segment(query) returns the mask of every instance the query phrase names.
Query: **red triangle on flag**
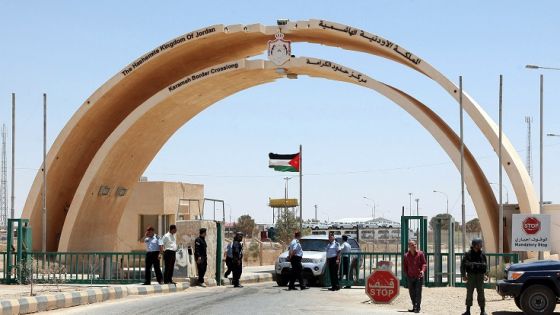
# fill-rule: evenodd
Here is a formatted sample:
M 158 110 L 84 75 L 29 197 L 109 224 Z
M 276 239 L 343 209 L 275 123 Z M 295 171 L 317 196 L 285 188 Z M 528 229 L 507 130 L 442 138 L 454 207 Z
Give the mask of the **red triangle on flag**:
M 300 169 L 300 154 L 297 154 L 293 159 L 289 161 L 289 165 L 290 165 L 296 169 L 296 171 L 299 171 Z

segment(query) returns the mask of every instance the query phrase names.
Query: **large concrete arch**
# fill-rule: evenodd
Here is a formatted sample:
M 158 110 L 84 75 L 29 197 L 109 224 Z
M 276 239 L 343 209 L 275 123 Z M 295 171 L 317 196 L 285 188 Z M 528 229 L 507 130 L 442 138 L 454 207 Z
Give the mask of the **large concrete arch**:
M 286 38 L 295 42 L 308 42 L 340 47 L 344 49 L 364 52 L 395 61 L 424 74 L 439 84 L 456 99 L 460 98 L 457 87 L 429 64 L 395 43 L 370 33 L 345 25 L 319 20 L 291 22 L 284 26 L 243 25 L 215 25 L 183 35 L 158 47 L 131 63 L 101 87 L 84 103 L 67 124 L 51 148 L 47 157 L 48 176 L 46 180 L 51 183 L 47 198 L 49 213 L 47 229 L 47 249 L 56 250 L 66 216 L 78 187 L 88 167 L 103 143 L 117 127 L 130 113 L 158 91 L 189 73 L 193 73 L 216 64 L 260 54 L 265 50 L 267 41 L 279 30 L 286 34 Z M 503 149 L 503 165 L 511 181 L 522 211 L 538 213 L 538 206 L 534 190 L 526 170 L 510 142 L 504 136 Z M 497 152 L 498 145 L 497 126 L 477 103 L 470 96 L 463 94 L 464 108 Z M 42 176 L 38 173 L 32 186 L 23 211 L 23 217 L 30 218 L 34 229 L 34 248 L 40 244 L 41 228 L 41 192 Z
M 158 92 L 135 110 L 124 120 L 105 142 L 97 153 L 81 182 L 66 218 L 58 251 L 85 250 L 99 250 L 100 245 L 104 250 L 112 250 L 115 241 L 111 236 L 118 226 L 126 201 L 126 197 L 106 196 L 98 196 L 97 191 L 101 185 L 129 187 L 134 184 L 169 137 L 185 123 L 214 102 L 243 89 L 272 81 L 282 77 L 271 62 L 241 60 L 205 69 L 185 77 Z M 351 83 L 372 89 L 387 97 L 399 105 L 427 129 L 451 158 L 457 167 L 460 168 L 460 139 L 444 121 L 426 106 L 407 94 L 395 88 L 377 81 L 352 69 L 328 61 L 311 58 L 296 58 L 283 66 L 288 73 L 323 78 Z M 466 150 L 466 185 L 481 218 L 488 248 L 493 251 L 497 240 L 497 226 L 492 224 L 497 218 L 497 204 L 487 180 L 472 154 Z M 101 229 L 106 233 L 107 239 L 100 238 L 97 232 Z M 97 238 L 94 245 L 90 241 L 93 237 Z M 195 76 L 201 79 L 192 80 Z M 221 89 L 211 89 L 217 86 Z

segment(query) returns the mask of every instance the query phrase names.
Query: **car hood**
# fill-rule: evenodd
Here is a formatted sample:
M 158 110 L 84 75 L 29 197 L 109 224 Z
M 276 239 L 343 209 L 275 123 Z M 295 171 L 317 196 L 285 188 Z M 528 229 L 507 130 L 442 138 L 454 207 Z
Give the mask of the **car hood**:
M 303 258 L 318 259 L 325 258 L 326 256 L 326 252 L 308 251 L 303 251 Z M 287 258 L 288 256 L 288 251 L 281 253 L 279 257 L 280 258 Z
M 552 260 L 547 260 L 543 261 L 540 261 L 525 263 L 512 264 L 509 268 L 508 270 L 511 271 L 535 271 L 556 270 L 560 270 L 560 261 Z

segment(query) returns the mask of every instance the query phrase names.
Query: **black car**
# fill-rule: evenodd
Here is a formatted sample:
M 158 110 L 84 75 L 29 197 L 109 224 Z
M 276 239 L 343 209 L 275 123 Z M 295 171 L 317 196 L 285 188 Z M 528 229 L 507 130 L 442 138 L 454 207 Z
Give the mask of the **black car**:
M 497 286 L 497 290 L 500 295 L 513 297 L 517 306 L 526 314 L 552 314 L 559 300 L 560 292 L 560 262 L 552 260 L 513 264 L 505 270 L 507 275 L 507 279 L 498 281 Z

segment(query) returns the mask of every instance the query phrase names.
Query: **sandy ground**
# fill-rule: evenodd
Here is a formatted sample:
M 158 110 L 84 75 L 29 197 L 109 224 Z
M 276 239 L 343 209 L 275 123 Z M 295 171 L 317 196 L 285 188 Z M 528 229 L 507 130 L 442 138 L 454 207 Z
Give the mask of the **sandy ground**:
M 424 287 L 422 293 L 422 302 L 421 306 L 423 314 L 445 315 L 452 314 L 462 314 L 465 310 L 465 306 L 466 288 L 444 287 L 446 288 L 428 288 Z M 489 314 L 522 314 L 516 306 L 512 298 L 503 299 L 495 290 L 485 289 L 486 305 L 486 312 Z M 372 305 L 372 309 L 391 309 L 401 311 L 405 311 L 410 308 L 412 308 L 407 289 L 401 287 L 399 296 L 390 304 L 380 304 Z M 363 288 L 350 289 L 342 290 L 342 294 L 349 294 L 357 298 L 362 294 L 363 303 L 370 303 L 365 295 Z M 478 314 L 479 310 L 476 298 L 476 291 L 474 297 L 474 305 L 471 310 L 473 314 Z M 350 293 L 346 292 L 353 291 Z
M 84 285 L 60 285 L 58 288 L 56 285 L 36 284 L 33 287 L 33 292 L 35 296 L 38 295 L 53 294 L 61 292 L 66 292 L 86 290 L 91 287 Z M 30 285 L 0 285 L 0 300 L 17 298 L 30 296 Z

